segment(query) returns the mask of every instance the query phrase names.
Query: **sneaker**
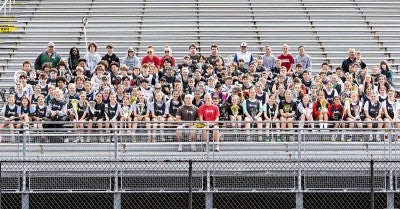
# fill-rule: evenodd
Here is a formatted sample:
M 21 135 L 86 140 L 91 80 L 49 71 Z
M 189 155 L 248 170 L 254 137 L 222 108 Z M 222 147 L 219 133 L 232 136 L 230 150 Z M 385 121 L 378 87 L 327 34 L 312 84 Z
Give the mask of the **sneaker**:
M 215 145 L 214 151 L 217 152 L 221 151 L 220 150 L 219 145 Z
M 270 142 L 271 141 L 271 137 L 269 136 L 267 136 L 265 141 L 268 142 Z
M 178 152 L 182 152 L 183 148 L 182 144 L 179 144 L 178 147 Z
M 292 134 L 290 137 L 289 135 L 289 140 L 290 142 L 294 142 L 294 136 Z
M 136 137 L 137 136 L 132 136 L 131 141 L 133 143 L 137 142 Z
M 65 138 L 64 141 L 64 143 L 69 143 L 69 139 L 67 138 Z
M 249 135 L 246 137 L 246 141 L 251 141 L 251 137 Z
M 86 143 L 90 143 L 91 141 L 91 137 L 87 137 L 85 141 Z
M 16 141 L 15 136 L 12 136 L 10 142 L 11 143 L 15 143 Z
M 359 136 L 358 134 L 359 141 L 362 142 L 364 141 L 363 137 L 364 136 L 360 134 Z
M 195 144 L 191 144 L 191 151 L 196 152 L 196 145 Z
M 334 134 L 333 136 L 332 134 L 331 141 L 334 141 L 332 142 L 336 141 L 336 135 Z
M 261 142 L 262 140 L 262 136 L 260 136 L 262 135 L 258 136 L 258 141 Z
M 372 142 L 373 140 L 373 136 L 371 134 L 369 137 L 369 140 L 367 141 Z
M 282 140 L 281 136 L 279 134 L 276 138 L 276 142 L 281 142 Z
M 346 141 L 344 135 L 342 133 L 341 137 L 341 141 L 344 142 Z
M 164 136 L 161 136 L 160 139 L 161 142 L 165 142 L 166 140 Z
M 381 140 L 379 135 L 376 135 L 376 141 L 378 142 L 382 141 Z
M 347 142 L 351 142 L 352 140 L 352 136 L 350 135 L 349 137 L 348 135 Z

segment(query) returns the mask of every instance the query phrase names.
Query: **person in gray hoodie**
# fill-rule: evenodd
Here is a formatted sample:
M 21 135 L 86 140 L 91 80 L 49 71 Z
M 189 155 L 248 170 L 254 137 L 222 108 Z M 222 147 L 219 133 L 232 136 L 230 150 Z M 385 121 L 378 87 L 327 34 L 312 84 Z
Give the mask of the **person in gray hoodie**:
M 122 58 L 121 63 L 121 65 L 124 65 L 128 66 L 128 71 L 131 72 L 132 72 L 133 68 L 136 67 L 140 68 L 140 62 L 139 58 L 135 55 L 135 51 L 131 48 L 129 48 L 127 52 L 127 56 Z

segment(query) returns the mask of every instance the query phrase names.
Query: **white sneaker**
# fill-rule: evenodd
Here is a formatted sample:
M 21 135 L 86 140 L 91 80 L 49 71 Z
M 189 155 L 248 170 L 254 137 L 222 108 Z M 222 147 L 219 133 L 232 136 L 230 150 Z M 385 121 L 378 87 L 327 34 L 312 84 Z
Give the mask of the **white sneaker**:
M 260 143 L 263 139 L 262 138 L 262 136 L 258 136 L 258 140 Z
M 373 136 L 371 134 L 369 137 L 369 140 L 367 141 L 372 142 L 373 140 Z
M 351 142 L 352 140 L 352 136 L 350 136 L 347 138 L 347 142 Z
M 179 144 L 178 147 L 178 152 L 182 152 L 183 148 L 182 144 Z
M 344 142 L 345 142 L 345 138 L 343 134 L 341 136 L 341 141 Z
M 64 143 L 69 143 L 69 139 L 67 138 L 65 138 L 64 141 Z
M 215 145 L 214 151 L 217 152 L 221 151 L 220 150 L 219 145 Z
M 378 142 L 382 141 L 381 140 L 379 135 L 376 135 L 376 141 Z
M 196 152 L 196 145 L 195 144 L 191 144 L 191 151 Z
M 336 135 L 334 134 L 333 136 L 332 134 L 331 141 L 336 141 Z
M 251 141 L 251 137 L 249 135 L 246 137 L 246 141 Z

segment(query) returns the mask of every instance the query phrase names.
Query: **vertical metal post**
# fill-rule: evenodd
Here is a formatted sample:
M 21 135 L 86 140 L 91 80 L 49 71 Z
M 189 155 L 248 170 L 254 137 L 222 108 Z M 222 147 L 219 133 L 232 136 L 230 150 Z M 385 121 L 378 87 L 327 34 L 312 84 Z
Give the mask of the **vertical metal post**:
M 388 183 L 389 185 L 387 193 L 387 209 L 393 209 L 395 208 L 394 201 L 394 191 L 393 184 L 394 184 L 393 180 L 394 176 L 393 175 L 393 171 L 392 167 L 390 163 L 388 163 L 390 167 L 389 170 L 389 181 Z M 392 150 L 393 146 L 392 135 L 392 131 L 389 131 L 388 133 L 389 151 L 388 149 L 389 155 L 389 160 L 392 160 Z M 392 125 L 389 121 L 389 127 L 392 127 Z
M 209 160 L 210 151 L 209 147 L 210 143 L 210 136 L 209 132 L 210 132 L 209 128 L 209 124 L 207 122 L 206 124 L 206 128 L 205 126 L 206 132 L 206 160 Z
M 394 199 L 393 182 L 393 172 L 392 168 L 390 168 L 389 175 L 389 186 L 387 194 L 387 207 L 385 208 L 390 209 L 394 209 L 395 207 L 394 203 Z
M 206 191 L 205 204 L 205 208 L 208 209 L 212 209 L 213 207 L 213 195 L 211 189 L 211 175 L 210 166 L 210 162 L 207 162 L 207 169 L 206 184 L 207 186 Z M 209 143 L 210 139 L 209 134 L 209 125 L 210 124 L 206 123 L 206 160 L 209 160 L 209 151 L 210 153 L 209 147 Z
M 26 162 L 22 162 L 22 187 L 21 204 L 21 208 L 24 209 L 29 209 L 29 192 L 28 194 L 26 183 L 27 185 L 26 176 Z
M 2 206 L 2 165 L 3 165 L 1 161 L 0 162 L 0 209 L 4 208 Z
M 115 169 L 114 184 L 114 205 L 113 209 L 121 209 L 121 193 L 119 189 L 118 173 L 118 169 L 116 168 L 115 167 L 116 171 Z
M 27 185 L 26 176 L 26 162 L 23 162 L 22 171 L 22 189 L 21 204 L 21 208 L 24 209 L 29 209 L 29 194 L 27 191 L 26 183 Z M 27 138 L 28 124 L 24 122 L 23 125 L 23 161 L 27 160 L 26 159 L 27 147 Z
M 192 172 L 192 164 L 193 164 L 192 160 L 189 160 L 189 169 L 188 174 L 189 178 L 188 180 L 189 197 L 188 204 L 189 202 L 188 209 L 192 209 L 193 207 L 193 201 L 192 186 L 193 186 L 192 183 L 193 183 L 192 176 L 193 175 Z
M 302 129 L 298 131 L 298 149 L 297 147 L 298 151 L 297 158 L 299 160 L 301 160 L 302 150 L 302 135 L 304 132 L 304 130 Z M 301 124 L 301 122 L 299 122 L 299 127 Z
M 26 160 L 27 146 L 27 125 L 24 121 L 23 126 L 23 131 L 22 129 L 23 133 L 23 156 L 22 156 L 24 161 Z
M 114 129 L 114 136 L 113 134 L 114 142 L 114 159 L 118 159 L 118 141 L 117 130 L 119 129 L 115 128 Z
M 370 201 L 371 205 L 370 204 L 371 209 L 374 209 L 374 163 L 373 159 L 371 159 L 370 164 L 370 191 L 371 189 L 370 193 L 371 197 Z

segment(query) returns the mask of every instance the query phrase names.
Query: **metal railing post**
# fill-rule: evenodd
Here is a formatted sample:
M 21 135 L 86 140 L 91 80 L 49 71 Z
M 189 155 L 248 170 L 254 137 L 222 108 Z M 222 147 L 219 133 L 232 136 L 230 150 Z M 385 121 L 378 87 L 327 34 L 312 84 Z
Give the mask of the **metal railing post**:
M 205 209 L 212 209 L 213 207 L 213 194 L 211 190 L 211 175 L 210 162 L 207 162 L 207 166 L 206 185 L 206 190 L 205 205 Z M 209 160 L 209 156 L 210 152 L 209 147 L 210 140 L 209 133 L 209 125 L 210 124 L 206 123 L 206 160 Z
M 3 166 L 2 161 L 0 161 L 0 209 L 2 209 L 2 185 L 3 187 L 2 182 L 2 164 Z
M 192 160 L 189 160 L 189 165 L 188 182 L 189 186 L 188 184 L 189 194 L 188 205 L 188 209 L 192 209 L 193 207 L 193 193 L 192 195 L 193 182 L 192 175 L 193 177 L 192 170 L 193 172 L 192 167 L 193 163 Z
M 114 136 L 113 134 L 114 142 L 114 158 L 117 159 L 118 159 L 118 139 L 117 132 L 118 128 L 115 127 L 114 130 Z
M 209 124 L 207 122 L 206 124 L 206 128 L 205 126 L 206 132 L 206 160 L 209 160 L 210 152 L 209 146 L 210 144 L 210 136 L 209 132 L 210 132 L 209 128 Z
M 115 166 L 114 184 L 114 200 L 113 205 L 114 205 L 113 209 L 121 209 L 121 194 L 119 184 L 118 166 Z M 117 164 L 118 163 L 114 164 L 117 165 Z
M 24 161 L 26 160 L 27 146 L 27 134 L 28 126 L 26 122 L 24 122 L 23 125 L 23 145 L 22 143 L 23 147 L 23 154 L 22 156 Z
M 298 132 L 298 154 L 297 159 L 298 171 L 297 180 L 296 199 L 296 209 L 303 209 L 304 206 L 303 202 L 304 202 L 303 198 L 302 187 L 302 175 L 301 171 L 302 169 L 301 164 L 302 166 L 301 159 L 301 148 L 302 134 L 303 130 L 302 130 Z
M 370 205 L 371 209 L 374 209 L 374 204 L 375 206 L 374 200 L 375 196 L 374 198 L 374 162 L 372 158 L 370 161 L 370 196 L 371 194 Z

